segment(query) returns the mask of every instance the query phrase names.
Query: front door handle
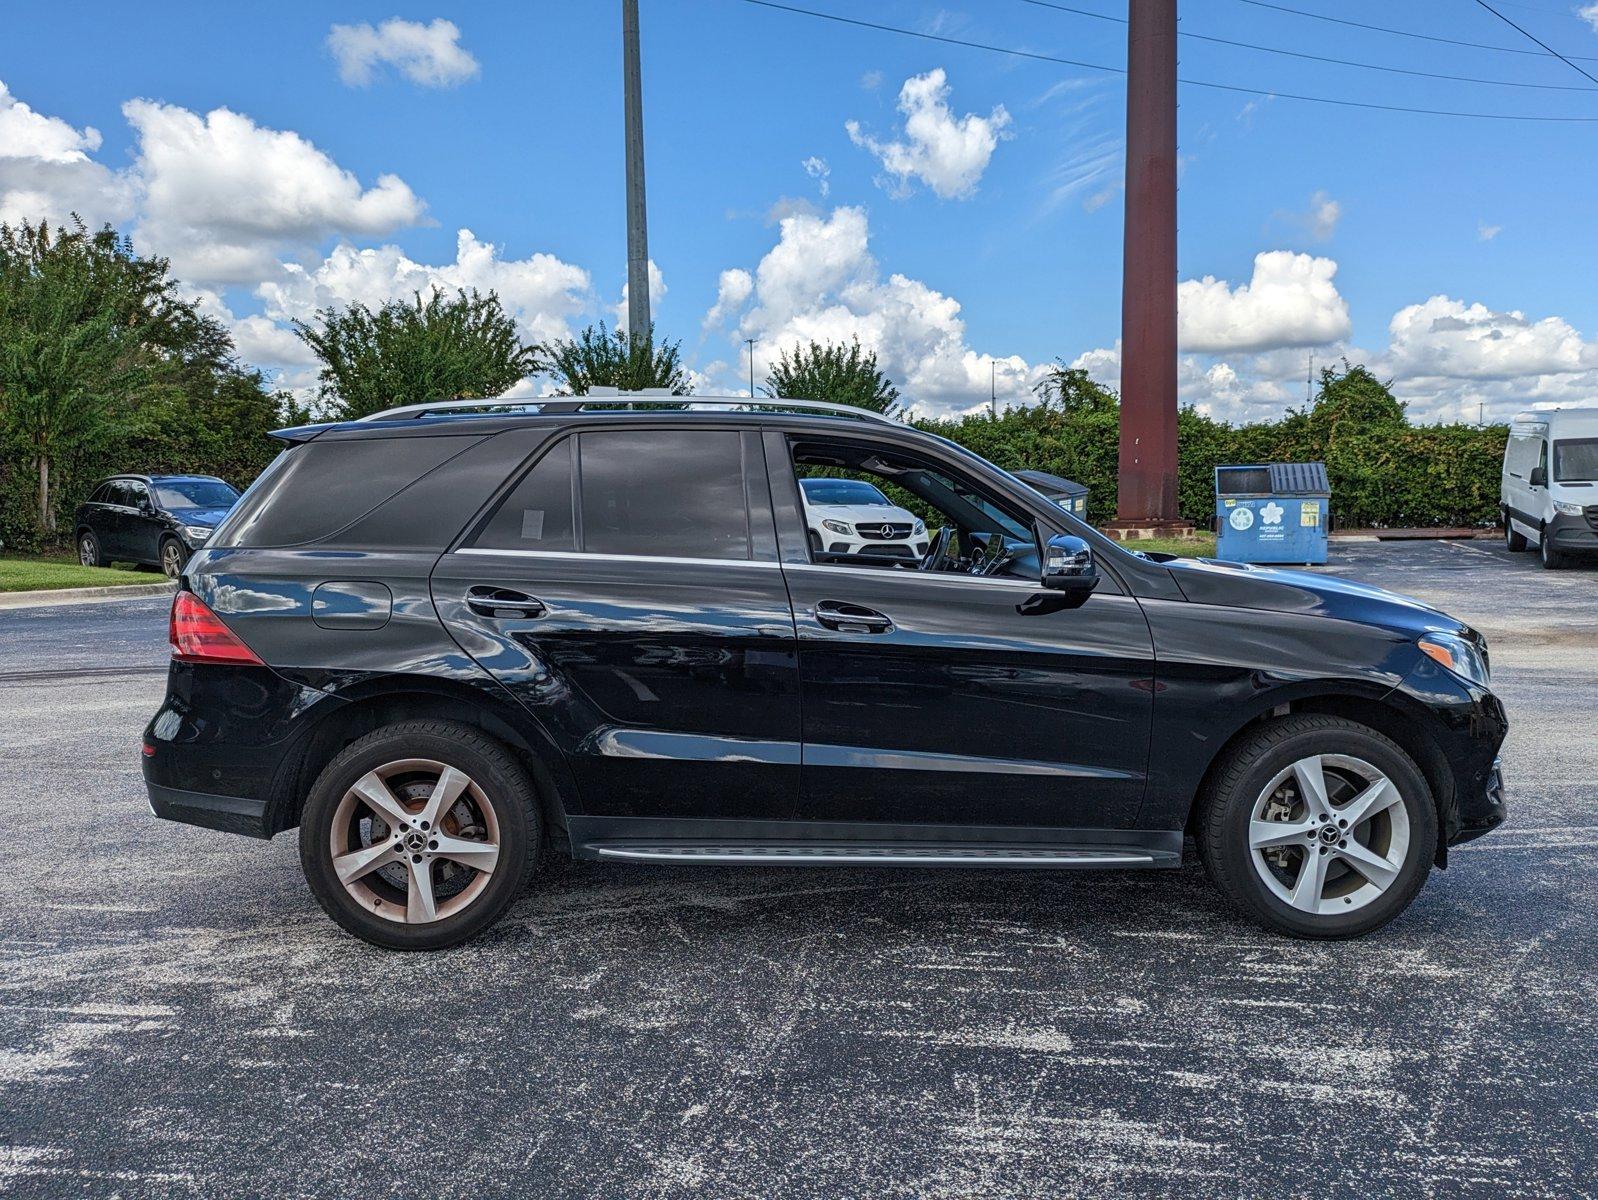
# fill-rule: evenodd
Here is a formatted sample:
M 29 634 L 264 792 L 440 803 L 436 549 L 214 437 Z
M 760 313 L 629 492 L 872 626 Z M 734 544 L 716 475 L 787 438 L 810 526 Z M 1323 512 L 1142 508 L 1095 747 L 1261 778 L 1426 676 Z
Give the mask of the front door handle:
M 548 610 L 542 600 L 513 589 L 488 585 L 472 586 L 467 593 L 467 604 L 472 611 L 480 615 L 492 618 L 536 618 L 545 615 Z
M 834 630 L 849 632 L 887 633 L 893 630 L 893 623 L 889 617 L 870 608 L 839 601 L 823 600 L 815 606 L 814 617 L 821 625 Z

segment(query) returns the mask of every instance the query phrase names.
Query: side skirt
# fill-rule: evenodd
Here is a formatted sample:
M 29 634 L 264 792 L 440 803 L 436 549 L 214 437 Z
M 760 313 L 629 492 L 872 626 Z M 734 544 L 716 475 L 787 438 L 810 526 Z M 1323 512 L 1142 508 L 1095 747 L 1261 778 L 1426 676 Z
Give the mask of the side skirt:
M 1182 832 L 1112 829 L 936 826 L 822 822 L 760 821 L 750 822 L 570 816 L 573 859 L 693 864 L 816 866 L 820 865 L 1008 867 L 1057 869 L 1176 868 L 1181 866 Z

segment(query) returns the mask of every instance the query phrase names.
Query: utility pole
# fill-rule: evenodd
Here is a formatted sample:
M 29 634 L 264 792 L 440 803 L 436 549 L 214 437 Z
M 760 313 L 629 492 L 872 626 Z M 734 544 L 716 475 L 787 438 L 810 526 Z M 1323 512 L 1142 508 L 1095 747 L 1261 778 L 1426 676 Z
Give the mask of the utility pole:
M 990 408 L 993 418 L 997 420 L 996 397 L 996 360 L 990 359 Z
M 628 339 L 651 338 L 651 330 L 641 87 L 638 0 L 622 0 L 625 131 L 628 309 Z
M 749 395 L 752 400 L 755 396 L 753 350 L 756 340 L 753 338 L 745 338 L 748 349 L 749 383 Z
M 1315 358 L 1313 350 L 1310 350 L 1308 358 L 1308 368 L 1306 380 L 1306 406 L 1312 405 L 1313 401 L 1314 362 Z
M 1177 494 L 1176 114 L 1177 0 L 1129 0 L 1122 349 L 1122 395 L 1119 458 L 1118 522 L 1127 525 L 1169 524 L 1178 521 Z

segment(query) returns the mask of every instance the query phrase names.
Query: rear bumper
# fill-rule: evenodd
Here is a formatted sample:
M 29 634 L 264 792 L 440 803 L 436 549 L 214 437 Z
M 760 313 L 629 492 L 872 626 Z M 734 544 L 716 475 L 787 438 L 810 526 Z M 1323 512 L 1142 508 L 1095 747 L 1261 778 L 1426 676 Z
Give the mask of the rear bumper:
M 266 820 L 267 800 L 246 797 L 214 795 L 168 787 L 151 782 L 147 778 L 146 783 L 152 813 L 161 818 L 242 835 L 265 839 L 271 837 Z

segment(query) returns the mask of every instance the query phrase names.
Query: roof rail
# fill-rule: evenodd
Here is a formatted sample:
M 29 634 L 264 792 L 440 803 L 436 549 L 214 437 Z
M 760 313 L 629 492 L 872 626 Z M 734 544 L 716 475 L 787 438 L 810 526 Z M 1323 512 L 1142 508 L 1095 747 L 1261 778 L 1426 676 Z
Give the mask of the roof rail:
M 828 402 L 780 398 L 755 398 L 732 396 L 673 396 L 662 388 L 624 393 L 608 390 L 604 393 L 525 400 L 475 399 L 440 401 L 396 407 L 358 418 L 360 423 L 417 419 L 436 413 L 502 409 L 530 410 L 540 413 L 571 413 L 590 408 L 630 408 L 638 404 L 678 403 L 688 410 L 705 407 L 735 409 L 739 408 L 805 412 L 860 418 L 893 425 L 901 423 L 881 413 L 855 406 Z

